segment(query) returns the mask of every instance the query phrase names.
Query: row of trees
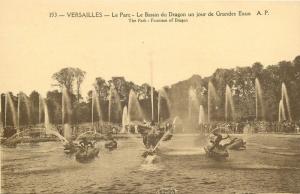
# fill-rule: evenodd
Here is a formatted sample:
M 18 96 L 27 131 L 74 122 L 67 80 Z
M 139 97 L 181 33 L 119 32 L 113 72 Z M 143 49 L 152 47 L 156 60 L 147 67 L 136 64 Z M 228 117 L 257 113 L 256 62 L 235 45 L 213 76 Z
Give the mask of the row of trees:
M 278 108 L 281 97 L 281 91 L 282 83 L 286 84 L 291 106 L 292 120 L 300 120 L 300 56 L 298 56 L 292 61 L 282 61 L 277 64 L 264 67 L 261 63 L 257 62 L 251 66 L 245 67 L 238 67 L 230 69 L 218 69 L 209 77 L 202 78 L 198 75 L 194 75 L 189 79 L 173 85 L 168 89 L 172 105 L 172 112 L 178 115 L 182 118 L 187 118 L 188 110 L 186 106 L 189 102 L 189 98 L 186 97 L 190 88 L 191 87 L 196 90 L 198 105 L 203 105 L 207 115 L 208 85 L 209 81 L 215 86 L 216 90 L 217 98 L 214 103 L 212 114 L 212 120 L 219 121 L 225 121 L 225 92 L 226 84 L 230 86 L 233 96 L 233 102 L 235 106 L 236 117 L 235 121 L 248 120 L 256 120 L 255 83 L 255 78 L 259 80 L 262 90 L 263 104 L 259 106 L 265 109 L 265 116 L 260 110 L 259 115 L 259 120 L 276 121 L 278 120 Z M 195 117 L 192 118 L 193 122 L 198 121 L 198 114 L 191 114 Z M 195 113 L 199 113 L 199 106 L 195 108 Z
M 225 113 L 225 88 L 228 84 L 232 91 L 236 117 L 231 119 L 236 121 L 247 120 L 254 120 L 256 111 L 255 96 L 255 79 L 258 78 L 262 88 L 263 104 L 261 105 L 265 110 L 266 114 L 259 113 L 259 120 L 277 121 L 278 117 L 278 104 L 281 98 L 281 86 L 283 82 L 286 84 L 290 100 L 292 116 L 293 120 L 300 120 L 300 94 L 300 56 L 298 56 L 292 61 L 282 61 L 275 65 L 270 65 L 265 67 L 259 62 L 247 67 L 238 67 L 230 69 L 217 69 L 211 76 L 202 78 L 200 75 L 194 75 L 190 79 L 179 82 L 169 87 L 165 87 L 164 90 L 170 101 L 170 108 L 166 99 L 162 97 L 161 107 L 161 120 L 171 117 L 178 116 L 188 123 L 197 124 L 199 117 L 199 106 L 202 105 L 207 115 L 208 83 L 211 82 L 215 87 L 217 97 L 212 108 L 211 116 L 211 120 L 216 121 L 223 121 Z M 108 112 L 110 93 L 112 88 L 116 91 L 121 105 L 110 120 L 113 122 L 121 122 L 121 116 L 123 107 L 128 105 L 130 90 L 134 91 L 144 113 L 145 119 L 151 120 L 151 86 L 147 83 L 138 85 L 130 81 L 126 81 L 124 77 L 115 77 L 107 81 L 100 77 L 95 78 L 95 82 L 92 88 L 88 93 L 87 98 L 83 99 L 81 92 L 81 86 L 87 73 L 78 68 L 74 68 L 68 67 L 54 73 L 52 77 L 58 89 L 48 92 L 45 99 L 48 107 L 50 122 L 56 124 L 62 123 L 62 92 L 64 88 L 69 95 L 72 108 L 71 123 L 91 122 L 91 111 L 93 90 L 100 103 L 102 120 L 107 121 L 109 113 Z M 25 124 L 36 124 L 45 117 L 39 113 L 39 95 L 35 90 L 28 96 L 24 95 L 20 108 L 20 125 Z M 154 89 L 154 119 L 157 120 L 157 113 L 158 91 Z M 189 89 L 195 90 L 197 102 L 191 104 L 189 96 Z M 11 110 L 8 109 L 7 120 L 8 125 L 12 125 Z M 17 97 L 11 93 L 12 100 L 17 109 Z M 4 113 L 4 101 L 5 97 L 2 93 L 2 113 Z M 96 112 L 94 115 L 94 121 L 99 120 Z M 4 114 L 2 114 L 2 121 L 4 121 Z M 30 110 L 27 110 L 26 103 Z
M 48 112 L 50 123 L 57 124 L 62 124 L 62 98 L 63 92 L 67 93 L 70 102 L 72 113 L 68 116 L 64 115 L 64 122 L 69 122 L 75 124 L 92 121 L 92 94 L 95 98 L 99 98 L 93 103 L 100 102 L 101 120 L 104 121 L 108 121 L 109 109 L 109 100 L 113 100 L 113 102 L 110 113 L 111 115 L 110 122 L 121 123 L 122 121 L 122 111 L 124 106 L 128 106 L 129 98 L 129 94 L 131 90 L 135 93 L 143 111 L 143 117 L 132 115 L 131 118 L 141 120 L 151 120 L 151 88 L 149 84 L 138 85 L 130 81 L 126 81 L 124 77 L 114 77 L 110 80 L 107 81 L 100 77 L 96 78 L 91 90 L 88 92 L 86 100 L 83 99 L 81 93 L 81 85 L 85 77 L 86 73 L 78 68 L 64 68 L 59 71 L 54 73 L 52 77 L 55 83 L 53 85 L 58 87 L 58 89 L 48 92 L 44 100 L 47 105 Z M 44 123 L 43 104 L 39 94 L 37 91 L 33 91 L 29 96 L 22 94 L 14 95 L 13 93 L 9 93 L 14 105 L 15 112 L 17 112 L 18 102 L 18 96 L 22 96 L 20 102 L 20 125 L 35 125 L 43 121 Z M 162 119 L 169 117 L 169 111 L 166 107 L 166 100 L 162 98 L 161 103 L 162 109 L 160 115 Z M 13 117 L 12 109 L 8 106 L 6 117 L 6 124 L 10 126 L 14 125 L 12 115 Z M 97 121 L 99 120 L 97 109 L 95 103 L 93 109 L 94 110 L 93 121 Z M 2 112 L 3 113 L 5 112 L 5 94 L 1 94 Z M 158 98 L 158 92 L 154 89 L 154 103 L 157 104 Z M 115 92 L 113 97 L 117 99 L 110 99 L 110 95 L 112 88 Z M 155 115 L 157 115 L 157 105 L 154 108 Z M 2 115 L 3 124 L 5 119 L 5 114 Z M 157 116 L 154 119 L 157 120 Z

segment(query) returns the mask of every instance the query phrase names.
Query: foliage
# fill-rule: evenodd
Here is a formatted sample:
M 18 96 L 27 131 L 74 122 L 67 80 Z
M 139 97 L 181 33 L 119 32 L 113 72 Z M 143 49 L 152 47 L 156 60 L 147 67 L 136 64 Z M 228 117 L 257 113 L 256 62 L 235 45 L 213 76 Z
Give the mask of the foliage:
M 278 105 L 281 98 L 281 88 L 283 81 L 287 87 L 291 108 L 292 117 L 295 121 L 300 119 L 300 56 L 298 56 L 292 61 L 281 61 L 277 64 L 264 67 L 261 63 L 257 62 L 251 66 L 241 67 L 237 67 L 233 69 L 217 69 L 211 76 L 202 78 L 198 75 L 193 75 L 190 79 L 182 81 L 164 89 L 168 99 L 164 96 L 161 100 L 161 121 L 170 117 L 179 116 L 185 122 L 189 124 L 196 125 L 198 120 L 199 112 L 199 106 L 202 105 L 207 115 L 208 93 L 208 83 L 211 82 L 214 86 L 216 90 L 216 99 L 212 116 L 212 120 L 224 120 L 225 108 L 225 89 L 227 84 L 231 89 L 236 115 L 236 120 L 254 120 L 256 112 L 255 107 L 256 94 L 255 83 L 256 77 L 259 81 L 262 89 L 263 105 L 266 113 L 262 119 L 270 121 L 278 121 Z M 101 117 L 104 121 L 108 121 L 108 112 L 110 89 L 113 87 L 119 97 L 121 108 L 117 111 L 121 112 L 124 106 L 128 106 L 129 94 L 131 90 L 136 94 L 144 113 L 145 119 L 151 120 L 151 86 L 146 83 L 138 85 L 130 81 L 126 81 L 124 77 L 115 77 L 107 81 L 100 77 L 96 77 L 94 84 L 95 96 L 100 104 Z M 68 67 L 54 73 L 52 77 L 60 88 L 66 87 L 70 98 L 71 108 L 73 111 L 70 122 L 77 123 L 91 122 L 91 108 L 92 90 L 88 92 L 88 96 L 86 101 L 80 101 L 81 97 L 80 88 L 86 74 L 85 72 L 77 68 Z M 39 124 L 39 92 L 33 91 L 29 96 L 23 95 L 20 106 L 20 125 Z M 62 123 L 62 90 L 54 90 L 48 92 L 46 98 L 50 122 L 54 124 L 58 124 Z M 194 104 L 192 109 L 193 113 L 189 116 L 189 89 L 195 90 L 198 103 Z M 157 120 L 157 113 L 158 91 L 154 89 L 154 119 Z M 1 94 L 1 101 L 2 123 L 4 123 L 5 113 L 5 94 Z M 11 108 L 7 108 L 7 125 L 13 125 L 12 112 Z M 17 96 L 10 93 L 16 111 L 18 99 Z M 122 121 L 118 112 L 116 117 L 111 120 L 118 123 Z M 25 101 L 29 102 L 30 111 L 26 110 L 25 105 Z M 94 121 L 99 120 L 95 112 L 94 117 Z M 42 123 L 45 116 L 41 116 Z

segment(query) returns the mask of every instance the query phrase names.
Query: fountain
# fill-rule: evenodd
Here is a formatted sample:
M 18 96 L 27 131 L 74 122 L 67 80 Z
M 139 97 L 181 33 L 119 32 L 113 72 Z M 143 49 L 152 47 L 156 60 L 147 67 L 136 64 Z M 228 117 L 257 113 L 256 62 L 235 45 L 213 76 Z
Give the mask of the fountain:
M 20 110 L 22 102 L 22 99 L 24 99 L 25 104 L 26 108 L 26 112 L 28 121 L 30 120 L 30 106 L 28 100 L 27 98 L 26 100 L 26 97 L 24 93 L 20 92 L 17 96 L 18 97 L 17 106 L 17 129 L 20 129 Z
M 128 116 L 128 111 L 126 106 L 125 105 L 123 109 L 122 120 L 122 128 L 121 133 L 125 133 L 126 131 L 126 127 L 129 123 Z
M 95 89 L 93 90 L 92 91 L 92 96 L 91 111 L 92 125 L 92 129 L 93 131 L 93 128 L 95 133 L 96 133 L 96 127 L 95 130 L 94 128 L 94 108 L 96 105 L 96 109 L 98 116 L 98 124 L 102 122 L 102 118 L 101 117 L 102 113 L 101 111 L 99 97 Z
M 280 122 L 286 120 L 286 117 L 284 105 L 282 99 L 281 99 L 279 103 L 279 108 L 278 121 Z
M 68 143 L 68 140 L 62 136 L 56 131 L 52 129 L 49 120 L 48 110 L 46 102 L 41 96 L 40 94 L 39 97 L 39 121 L 41 121 L 42 115 L 42 110 L 44 114 L 44 125 L 46 134 L 50 134 L 54 135 L 59 138 L 62 142 L 67 143 Z M 33 130 L 31 129 L 26 129 L 22 131 L 18 130 L 17 133 L 16 133 L 7 139 L 6 142 L 8 144 L 16 142 L 18 142 L 18 140 L 16 141 L 14 140 L 18 137 L 23 134 L 29 133 Z M 20 125 L 20 113 L 21 99 L 23 94 L 21 92 L 18 96 L 18 106 L 17 119 L 18 117 L 17 123 L 16 121 L 18 128 Z M 8 93 L 7 98 L 10 105 L 11 107 L 11 100 Z M 41 127 L 39 130 L 40 130 L 41 133 Z M 28 106 L 27 109 L 28 111 Z M 16 111 L 11 111 L 14 112 Z
M 286 110 L 288 114 L 288 118 L 291 122 L 292 120 L 291 111 L 290 106 L 289 99 L 286 86 L 285 83 L 282 83 L 282 88 L 281 95 L 282 105 L 280 105 L 284 108 L 282 110 L 284 111 L 284 115 Z
M 52 128 L 51 124 L 50 123 L 48 109 L 48 107 L 45 99 L 43 99 L 40 95 L 40 99 L 42 107 L 41 109 L 43 110 L 44 116 L 44 122 L 45 130 L 46 134 L 51 134 L 59 138 L 59 140 L 63 142 L 64 143 L 68 143 L 68 140 L 60 134 L 59 133 L 59 132 Z
M 19 99 L 20 97 L 20 102 L 17 102 L 21 104 L 23 103 L 21 102 L 25 103 L 26 112 L 27 116 L 28 124 L 32 123 L 31 122 L 31 114 L 30 109 L 31 111 L 30 103 L 28 97 L 22 92 L 20 92 L 18 96 Z M 18 119 L 19 121 L 19 117 L 18 115 Z M 19 113 L 18 114 L 19 116 Z
M 71 139 L 72 134 L 71 125 L 70 127 L 71 120 L 71 116 L 72 112 L 71 107 L 71 102 L 70 98 L 68 94 L 68 92 L 65 87 L 62 90 L 62 125 L 64 133 L 64 137 L 67 139 Z
M 205 114 L 204 110 L 203 105 L 200 105 L 199 112 L 199 118 L 198 123 L 199 125 L 205 122 Z
M 190 87 L 189 89 L 188 100 L 189 98 L 188 103 L 188 117 L 190 121 L 192 119 L 193 111 L 193 107 L 199 107 L 199 103 L 197 97 L 196 90 L 194 88 Z
M 167 107 L 170 111 L 171 105 L 171 103 L 169 102 L 171 102 L 165 89 L 163 88 L 160 90 L 159 91 L 160 96 L 164 98 L 166 100 L 167 104 L 168 107 Z
M 260 115 L 262 120 L 266 119 L 265 118 L 265 113 L 263 100 L 262 95 L 262 91 L 260 83 L 257 77 L 255 80 L 255 91 L 256 97 L 255 95 L 256 99 L 256 120 L 259 120 L 259 114 L 262 114 Z M 259 105 L 260 107 L 260 113 L 259 110 Z
M 164 88 L 163 88 L 159 90 L 158 93 L 158 121 L 159 123 L 161 119 L 159 118 L 162 116 L 161 113 L 162 99 L 166 101 L 167 110 L 169 111 L 171 110 L 170 107 L 171 109 L 170 99 L 169 99 L 167 94 Z
M 135 120 L 140 120 L 140 121 L 144 120 L 144 115 L 141 108 L 140 104 L 134 91 L 132 89 L 129 94 L 128 109 L 128 119 L 129 123 Z
M 108 121 L 111 122 L 118 122 L 119 118 L 120 120 L 121 112 L 121 104 L 119 95 L 116 89 L 115 89 L 113 85 L 110 89 L 109 100 L 108 117 Z M 111 119 L 113 118 L 114 120 Z
M 231 114 L 231 116 L 234 121 L 235 118 L 235 114 L 234 105 L 233 101 L 232 94 L 230 87 L 227 85 L 226 84 L 225 97 L 225 120 L 228 121 L 229 117 L 230 112 Z M 230 110 L 229 108 L 230 105 Z
M 7 103 L 8 103 L 12 116 L 13 122 L 13 126 L 16 127 L 17 125 L 17 118 L 16 118 L 17 116 L 14 104 L 11 97 L 9 93 L 6 93 L 5 106 L 5 128 L 7 125 L 7 107 L 8 109 Z
M 93 102 L 95 107 L 96 104 L 96 108 L 98 116 L 98 122 L 100 123 L 102 120 L 102 115 L 101 117 L 102 114 L 100 106 L 100 102 L 99 97 L 96 91 L 94 89 L 94 94 L 96 95 L 93 95 L 94 99 Z
M 44 113 L 44 125 L 46 129 L 48 129 L 50 124 L 49 118 L 48 107 L 44 98 L 42 101 Z
M 211 118 L 212 110 L 211 110 L 213 103 L 213 101 L 216 101 L 217 97 L 216 91 L 214 85 L 210 82 L 212 81 L 209 81 L 208 86 L 208 119 L 207 117 L 208 122 L 211 122 Z

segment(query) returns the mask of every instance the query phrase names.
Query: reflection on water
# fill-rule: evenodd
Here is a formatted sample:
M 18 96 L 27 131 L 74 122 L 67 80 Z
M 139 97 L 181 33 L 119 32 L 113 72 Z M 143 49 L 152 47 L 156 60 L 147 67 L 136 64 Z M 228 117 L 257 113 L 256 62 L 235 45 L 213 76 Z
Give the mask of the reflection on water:
M 172 140 L 164 143 L 160 147 L 158 156 L 150 157 L 145 160 L 141 155 L 144 150 L 141 139 L 137 141 L 134 137 L 119 141 L 118 149 L 111 152 L 104 149 L 102 142 L 97 145 L 102 147 L 98 158 L 89 163 L 83 164 L 77 162 L 74 158 L 64 154 L 62 145 L 57 142 L 52 142 L 36 144 L 22 144 L 15 148 L 1 148 L 2 156 L 1 166 L 2 174 L 2 190 L 8 193 L 87 193 L 91 192 L 130 193 L 143 193 L 147 192 L 154 193 L 163 188 L 174 188 L 180 193 L 233 192 L 300 192 L 300 152 L 299 148 L 300 136 L 258 135 L 248 136 L 247 149 L 243 151 L 231 151 L 228 159 L 224 161 L 215 161 L 206 157 L 203 147 L 206 143 L 206 138 L 197 134 L 183 134 L 174 136 Z

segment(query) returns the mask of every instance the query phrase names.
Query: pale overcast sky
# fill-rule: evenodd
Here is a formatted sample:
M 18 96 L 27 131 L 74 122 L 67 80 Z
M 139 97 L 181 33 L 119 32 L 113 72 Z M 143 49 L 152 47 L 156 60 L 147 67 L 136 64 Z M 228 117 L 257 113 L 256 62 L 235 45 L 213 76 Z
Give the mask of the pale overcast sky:
M 28 94 L 34 89 L 44 94 L 49 90 L 54 89 L 51 75 L 64 67 L 78 67 L 88 73 L 82 87 L 83 97 L 90 90 L 95 77 L 100 76 L 108 80 L 113 76 L 122 76 L 139 84 L 150 81 L 150 61 L 153 60 L 154 87 L 160 87 L 175 83 L 196 74 L 203 76 L 211 75 L 218 68 L 229 68 L 239 66 L 248 66 L 258 61 L 265 65 L 274 64 L 282 60 L 293 60 L 300 52 L 300 2 L 236 3 L 216 3 L 173 1 L 162 3 L 155 1 L 150 3 L 119 1 L 119 3 L 109 3 L 109 1 L 57 0 L 29 0 L 25 1 L 9 0 L 1 0 L 0 5 L 0 92 L 14 91 L 13 92 L 23 91 Z M 190 19 L 188 23 L 129 23 L 126 18 L 114 19 L 110 17 L 102 18 L 48 18 L 49 12 L 54 11 L 65 13 L 69 11 L 80 11 L 85 12 L 100 11 L 106 14 L 125 12 L 135 13 L 140 12 L 206 12 L 219 10 L 223 12 L 251 11 L 252 17 L 205 17 Z M 270 14 L 266 16 L 255 16 L 258 10 L 269 10 Z

